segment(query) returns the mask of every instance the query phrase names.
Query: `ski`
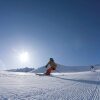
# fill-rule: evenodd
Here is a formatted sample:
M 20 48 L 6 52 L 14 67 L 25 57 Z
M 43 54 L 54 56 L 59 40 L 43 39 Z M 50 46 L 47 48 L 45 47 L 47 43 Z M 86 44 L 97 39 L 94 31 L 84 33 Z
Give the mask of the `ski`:
M 47 75 L 44 73 L 35 73 L 35 75 L 42 76 L 49 76 L 51 75 Z

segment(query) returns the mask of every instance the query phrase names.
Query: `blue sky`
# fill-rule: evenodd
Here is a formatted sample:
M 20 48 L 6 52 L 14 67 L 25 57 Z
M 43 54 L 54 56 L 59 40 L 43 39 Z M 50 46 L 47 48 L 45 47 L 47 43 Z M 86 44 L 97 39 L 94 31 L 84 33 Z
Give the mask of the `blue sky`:
M 98 0 L 46 0 L 1 0 L 0 3 L 0 63 L 1 69 L 5 69 L 22 67 L 28 66 L 37 68 L 38 67 L 45 65 L 48 61 L 50 57 L 54 58 L 56 62 L 65 65 L 88 65 L 100 63 L 100 44 L 99 46 L 100 40 L 100 1 Z M 26 51 L 28 52 L 30 56 L 30 60 L 28 63 L 22 64 L 21 63 L 18 58 L 18 53 L 23 52 L 21 51 Z

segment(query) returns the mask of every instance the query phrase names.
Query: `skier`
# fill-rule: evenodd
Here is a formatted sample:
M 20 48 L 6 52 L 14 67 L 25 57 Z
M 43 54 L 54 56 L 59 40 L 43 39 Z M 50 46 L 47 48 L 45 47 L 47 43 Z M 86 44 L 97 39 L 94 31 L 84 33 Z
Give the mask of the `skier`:
M 49 64 L 50 66 L 47 70 L 45 74 L 46 75 L 50 75 L 51 72 L 55 70 L 56 70 L 57 64 L 55 63 L 53 58 L 50 58 L 50 59 L 46 66 L 45 67 L 47 68 Z
M 94 66 L 90 66 L 90 70 L 94 72 L 95 71 Z

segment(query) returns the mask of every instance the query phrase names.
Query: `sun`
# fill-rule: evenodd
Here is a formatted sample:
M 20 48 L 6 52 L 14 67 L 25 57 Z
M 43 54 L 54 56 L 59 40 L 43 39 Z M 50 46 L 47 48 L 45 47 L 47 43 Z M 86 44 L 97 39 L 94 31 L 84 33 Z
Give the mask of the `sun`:
M 29 53 L 27 52 L 21 52 L 23 53 L 19 54 L 19 58 L 22 63 L 28 62 L 29 60 Z

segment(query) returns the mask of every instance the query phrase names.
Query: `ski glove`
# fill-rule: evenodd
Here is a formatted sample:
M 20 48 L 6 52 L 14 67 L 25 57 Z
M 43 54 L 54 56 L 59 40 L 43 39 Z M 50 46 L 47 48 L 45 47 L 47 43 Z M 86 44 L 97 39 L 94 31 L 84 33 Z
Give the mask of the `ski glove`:
M 47 65 L 44 67 L 47 68 Z

